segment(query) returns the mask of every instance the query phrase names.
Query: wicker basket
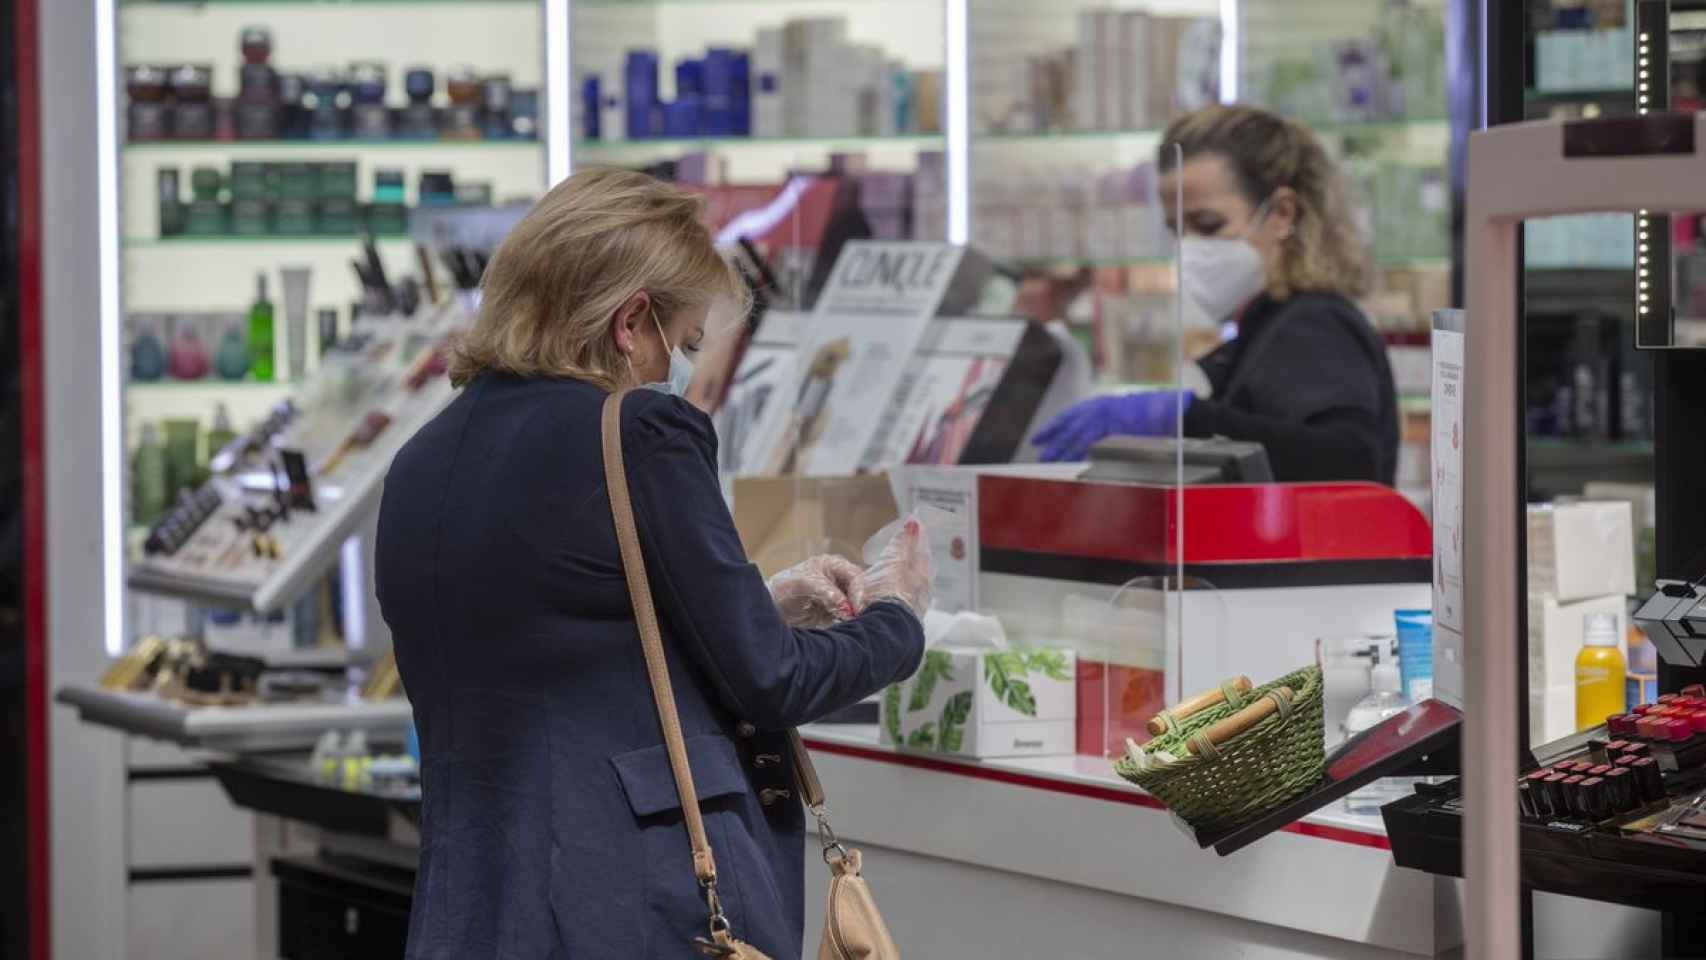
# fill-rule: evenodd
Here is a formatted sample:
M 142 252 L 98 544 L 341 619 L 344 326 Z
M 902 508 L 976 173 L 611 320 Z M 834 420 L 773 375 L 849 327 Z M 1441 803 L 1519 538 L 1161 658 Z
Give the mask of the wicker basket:
M 1159 717 L 1168 729 L 1143 748 L 1151 756 L 1163 752 L 1177 759 L 1146 764 L 1143 769 L 1129 756 L 1118 759 L 1114 768 L 1121 777 L 1147 790 L 1196 830 L 1210 830 L 1242 824 L 1293 799 L 1319 780 L 1325 767 L 1323 685 L 1321 668 L 1315 664 L 1248 691 L 1241 691 L 1230 684 L 1222 685 L 1227 699 L 1178 721 L 1165 711 Z M 1283 686 L 1294 692 L 1292 698 L 1252 728 L 1215 747 L 1198 743 L 1198 753 L 1185 749 L 1192 736 Z M 1276 703 L 1284 700 L 1275 692 Z

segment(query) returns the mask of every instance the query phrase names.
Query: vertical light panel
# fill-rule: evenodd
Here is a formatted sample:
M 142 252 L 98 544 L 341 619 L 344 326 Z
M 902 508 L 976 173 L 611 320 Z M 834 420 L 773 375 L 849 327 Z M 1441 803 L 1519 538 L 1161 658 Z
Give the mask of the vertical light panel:
M 366 648 L 367 635 L 366 624 L 369 585 L 367 576 L 368 570 L 363 540 L 360 536 L 351 536 L 343 542 L 340 552 L 340 592 L 344 619 L 343 626 L 346 645 L 350 650 L 361 650 Z
M 970 225 L 970 104 L 970 76 L 968 0 L 946 0 L 945 44 L 946 68 L 946 127 L 947 199 L 948 219 L 946 235 L 950 243 L 963 245 L 969 243 Z
M 101 440 L 101 585 L 105 629 L 104 644 L 109 655 L 118 656 L 124 648 L 123 557 L 124 532 L 123 485 L 126 472 L 122 431 L 122 385 L 120 361 L 123 314 L 119 276 L 121 250 L 120 221 L 121 202 L 118 167 L 116 0 L 95 0 L 95 33 L 98 221 L 99 237 L 98 281 L 100 297 L 98 340 L 98 379 L 100 392 Z
M 1221 29 L 1220 64 L 1220 98 L 1222 103 L 1234 103 L 1238 99 L 1240 74 L 1240 29 L 1238 0 L 1220 0 L 1219 15 Z
M 572 19 L 568 0 L 545 0 L 545 56 L 547 175 L 547 189 L 569 176 L 573 169 L 572 99 L 574 92 L 571 35 Z

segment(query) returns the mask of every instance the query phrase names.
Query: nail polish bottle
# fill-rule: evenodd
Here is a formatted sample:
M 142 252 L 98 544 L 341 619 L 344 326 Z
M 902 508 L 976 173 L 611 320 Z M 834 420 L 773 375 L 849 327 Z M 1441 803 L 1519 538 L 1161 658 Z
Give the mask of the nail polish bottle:
M 209 353 L 197 333 L 195 323 L 188 317 L 178 322 L 176 332 L 172 339 L 169 360 L 170 373 L 176 380 L 199 380 L 206 376 L 210 367 Z
M 159 380 L 165 373 L 167 365 L 165 348 L 151 320 L 138 323 L 136 333 L 131 346 L 131 379 L 135 382 L 151 382 Z

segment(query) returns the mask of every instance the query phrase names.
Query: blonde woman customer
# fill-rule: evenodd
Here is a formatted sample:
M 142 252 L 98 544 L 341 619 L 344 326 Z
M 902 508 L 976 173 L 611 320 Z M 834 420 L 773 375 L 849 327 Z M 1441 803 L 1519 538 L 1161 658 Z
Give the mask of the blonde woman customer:
M 692 958 L 707 921 L 624 578 L 602 469 L 599 410 L 610 391 L 633 386 L 620 410 L 624 459 L 693 774 L 719 869 L 721 903 L 739 936 L 775 958 L 802 955 L 803 819 L 783 730 L 859 700 L 914 671 L 922 655 L 921 615 L 928 604 L 928 558 L 914 525 L 890 546 L 890 562 L 863 572 L 845 561 L 818 557 L 776 581 L 776 596 L 748 561 L 719 491 L 712 424 L 681 397 L 713 307 L 743 298 L 738 279 L 713 248 L 695 197 L 639 173 L 580 172 L 549 192 L 506 238 L 486 270 L 482 310 L 450 366 L 461 394 L 400 451 L 387 477 L 378 534 L 377 587 L 422 743 L 423 839 L 406 956 L 419 959 Z
M 1355 228 L 1340 172 L 1313 133 L 1303 126 L 1254 107 L 1216 105 L 1182 116 L 1169 126 L 1158 149 L 1159 195 L 1169 226 L 1181 240 L 1184 307 L 1202 320 L 1228 323 L 1236 336 L 1199 361 L 1213 395 L 1171 389 L 1091 398 L 1059 414 L 1032 438 L 1045 460 L 1081 460 L 1094 443 L 1110 435 L 1173 435 L 1179 428 L 1190 437 L 1220 436 L 1263 443 L 1278 481 L 1370 480 L 1391 485 L 1395 476 L 1399 435 L 1397 402 L 1384 344 L 1353 300 L 1367 292 L 1371 277 L 1367 243 Z

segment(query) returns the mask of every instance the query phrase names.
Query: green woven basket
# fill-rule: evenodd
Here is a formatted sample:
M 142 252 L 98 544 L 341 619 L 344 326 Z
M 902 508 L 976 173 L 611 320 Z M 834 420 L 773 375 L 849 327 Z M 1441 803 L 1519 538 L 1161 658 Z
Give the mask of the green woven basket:
M 1312 665 L 1245 692 L 1225 683 L 1226 700 L 1177 722 L 1167 711 L 1159 716 L 1169 729 L 1143 747 L 1148 754 L 1169 753 L 1175 760 L 1150 763 L 1143 769 L 1128 755 L 1115 762 L 1116 773 L 1160 799 L 1168 808 L 1197 830 L 1211 830 L 1242 824 L 1293 799 L 1319 780 L 1325 767 L 1323 685 L 1321 667 Z M 1185 750 L 1192 736 L 1283 686 L 1294 692 L 1291 701 L 1250 729 L 1202 755 Z

